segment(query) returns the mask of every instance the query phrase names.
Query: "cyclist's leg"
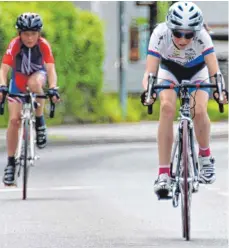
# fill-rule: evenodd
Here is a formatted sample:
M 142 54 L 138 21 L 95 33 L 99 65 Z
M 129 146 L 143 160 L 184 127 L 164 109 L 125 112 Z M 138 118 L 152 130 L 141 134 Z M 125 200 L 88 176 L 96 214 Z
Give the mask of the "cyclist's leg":
M 165 189 L 169 191 L 170 181 L 169 177 L 170 173 L 170 162 L 171 152 L 173 141 L 173 121 L 175 116 L 176 108 L 176 104 L 177 94 L 175 90 L 169 89 L 159 90 L 158 92 L 160 100 L 160 113 L 158 133 L 158 142 L 159 164 L 159 176 L 155 183 L 154 189 L 156 193 L 160 195 L 160 191 L 164 191 Z M 177 83 L 176 78 L 168 71 L 160 68 L 158 74 L 158 78 L 168 79 L 168 81 L 159 79 L 158 84 L 168 84 L 172 82 Z
M 193 96 L 195 96 L 195 101 L 191 98 L 191 107 L 195 102 L 195 107 L 193 111 L 192 111 L 195 116 L 193 120 L 194 124 L 195 132 L 197 141 L 199 145 L 199 158 L 201 169 L 201 175 L 200 181 L 204 183 L 213 183 L 215 180 L 215 173 L 214 160 L 211 155 L 210 148 L 210 120 L 207 111 L 207 107 L 210 93 L 210 89 L 204 88 L 197 91 L 190 91 Z M 198 83 L 204 80 L 209 77 L 207 69 L 203 69 L 192 78 L 192 82 Z M 209 84 L 209 80 L 204 82 Z
M 36 72 L 29 77 L 27 84 L 30 90 L 35 93 L 43 94 L 43 88 L 45 84 L 46 80 L 46 75 L 45 71 L 41 70 Z M 37 99 L 36 101 L 41 105 L 36 111 L 36 116 L 40 116 L 43 115 L 44 108 L 45 104 L 45 99 Z
M 20 113 L 22 108 L 22 104 L 19 102 L 20 101 L 15 99 L 11 100 L 9 98 L 8 102 L 9 118 L 7 133 L 7 144 L 8 156 L 10 157 L 14 156 L 16 151 L 18 140 L 18 132 L 20 125 Z
M 46 99 L 37 99 L 37 101 L 40 105 L 40 106 L 36 111 L 36 131 L 37 135 L 36 137 L 37 141 L 37 145 L 40 149 L 45 147 L 47 143 L 47 138 L 45 122 L 43 112 L 44 112 L 45 100 Z M 46 80 L 46 74 L 44 70 L 36 72 L 29 77 L 28 82 L 27 84 L 31 91 L 35 93 L 43 94 L 43 88 L 45 84 Z
M 3 179 L 3 182 L 7 185 L 13 185 L 15 180 L 14 181 L 15 163 L 15 153 L 17 148 L 18 140 L 18 132 L 20 125 L 20 114 L 22 107 L 22 103 L 20 99 L 18 98 L 10 98 L 9 96 L 8 101 L 9 119 L 7 133 L 7 146 L 8 160 Z M 10 93 L 19 93 L 19 91 L 15 84 L 14 78 L 12 78 L 10 84 Z

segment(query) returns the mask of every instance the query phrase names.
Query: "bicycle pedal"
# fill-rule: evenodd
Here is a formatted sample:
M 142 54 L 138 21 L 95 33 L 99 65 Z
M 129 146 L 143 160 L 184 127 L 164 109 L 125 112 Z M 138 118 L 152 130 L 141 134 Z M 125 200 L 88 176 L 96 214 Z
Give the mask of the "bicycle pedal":
M 161 189 L 160 193 L 156 194 L 158 198 L 158 200 L 171 200 L 172 198 L 172 197 L 168 192 L 167 190 L 162 191 Z
M 5 188 L 17 188 L 17 183 L 15 181 L 13 184 L 9 185 L 4 183 Z
M 158 200 L 171 200 L 172 198 L 172 196 L 158 196 Z

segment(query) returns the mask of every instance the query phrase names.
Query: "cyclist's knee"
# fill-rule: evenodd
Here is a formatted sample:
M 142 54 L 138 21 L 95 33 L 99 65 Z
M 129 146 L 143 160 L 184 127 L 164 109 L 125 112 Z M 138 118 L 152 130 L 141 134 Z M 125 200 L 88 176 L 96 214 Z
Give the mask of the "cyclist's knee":
M 42 84 L 39 80 L 35 80 L 33 81 L 29 81 L 28 84 L 29 89 L 34 92 L 41 92 L 42 90 Z
M 10 127 L 18 129 L 20 125 L 20 121 L 19 118 L 15 117 L 11 117 L 9 120 L 9 125 Z
M 161 115 L 162 115 L 170 119 L 173 119 L 175 115 L 176 108 L 172 103 L 172 102 L 167 101 L 163 101 L 162 100 L 160 109 Z
M 196 110 L 192 110 L 192 114 L 196 116 L 195 117 L 196 119 L 203 118 L 203 115 L 204 117 L 207 113 L 207 106 L 204 105 L 206 104 L 196 104 L 195 109 Z
M 28 85 L 30 89 L 31 90 L 35 92 L 37 92 L 41 93 L 43 91 L 42 89 L 44 85 L 46 79 L 45 75 L 44 75 L 41 73 L 36 73 L 30 77 L 28 81 Z

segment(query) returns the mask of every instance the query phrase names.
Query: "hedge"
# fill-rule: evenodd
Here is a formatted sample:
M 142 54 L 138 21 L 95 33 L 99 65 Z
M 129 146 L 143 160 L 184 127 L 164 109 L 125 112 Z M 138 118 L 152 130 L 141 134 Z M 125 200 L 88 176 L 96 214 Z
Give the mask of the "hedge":
M 125 121 L 132 122 L 138 122 L 143 120 L 147 121 L 154 120 L 156 121 L 159 120 L 160 104 L 159 100 L 156 101 L 153 107 L 153 114 L 148 116 L 147 108 L 143 106 L 140 102 L 140 97 L 137 95 L 129 95 L 128 99 L 127 108 L 127 117 Z M 105 95 L 105 103 L 103 111 L 103 117 L 104 115 L 103 121 L 110 122 L 110 123 L 115 122 L 123 122 L 122 117 L 121 108 L 116 94 L 109 95 Z M 218 104 L 214 100 L 210 99 L 208 103 L 208 111 L 209 117 L 212 122 L 220 121 L 224 121 L 228 120 L 228 105 L 224 105 L 224 113 L 219 113 Z M 176 107 L 176 115 L 174 120 L 176 120 L 179 114 L 179 110 L 180 102 L 181 101 L 177 100 Z M 98 118 L 98 123 L 100 120 Z
M 17 16 L 24 12 L 36 12 L 41 15 L 44 23 L 43 36 L 48 40 L 51 45 L 55 59 L 56 68 L 58 77 L 58 84 L 60 88 L 62 98 L 62 102 L 57 108 L 56 118 L 47 122 L 51 124 L 60 124 L 70 117 L 72 121 L 80 122 L 84 120 L 89 122 L 94 121 L 99 109 L 103 77 L 104 44 L 103 31 L 103 24 L 97 16 L 89 12 L 77 9 L 73 2 L 37 2 L 0 2 L 0 56 L 2 57 L 11 39 L 17 35 L 17 31 L 14 27 Z M 0 117 L 1 125 L 6 126 L 3 122 L 7 118 L 7 114 L 5 117 Z
M 147 115 L 147 108 L 143 106 L 140 102 L 139 96 L 135 95 L 129 95 L 127 103 L 127 116 L 125 120 L 122 119 L 122 113 L 120 104 L 118 98 L 117 94 L 104 94 L 103 97 L 102 104 L 98 106 L 99 108 L 98 112 L 95 118 L 89 122 L 97 123 L 111 123 L 132 122 L 149 121 L 153 120 L 157 121 L 159 120 L 159 116 L 160 102 L 157 100 L 153 107 L 154 111 L 152 115 Z M 218 106 L 214 100 L 210 100 L 208 104 L 208 112 L 211 122 L 222 121 L 228 121 L 228 105 L 224 105 L 224 113 L 219 113 Z M 7 116 L 2 116 L 4 117 L 0 117 L 1 121 L 0 122 L 0 127 L 7 127 Z M 179 101 L 177 101 L 177 108 L 176 115 L 174 120 L 176 120 L 178 116 L 179 105 Z M 70 122 L 70 124 L 78 124 L 75 122 Z M 82 123 L 88 122 L 86 121 Z M 52 123 L 55 124 L 57 123 Z
M 164 22 L 165 22 L 166 16 L 167 13 L 171 3 L 167 1 L 157 1 L 157 23 Z

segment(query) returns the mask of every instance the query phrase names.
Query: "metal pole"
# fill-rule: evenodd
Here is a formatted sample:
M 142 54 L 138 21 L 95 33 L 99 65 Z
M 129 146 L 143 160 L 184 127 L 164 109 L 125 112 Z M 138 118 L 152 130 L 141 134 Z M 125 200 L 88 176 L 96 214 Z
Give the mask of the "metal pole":
M 125 119 L 127 114 L 127 101 L 126 82 L 126 65 L 127 61 L 126 57 L 127 55 L 125 52 L 125 30 L 126 32 L 125 23 L 125 3 L 124 1 L 120 1 L 119 4 L 119 28 L 120 32 L 119 41 L 119 65 L 119 93 L 120 103 L 122 111 L 122 118 Z
M 156 24 L 157 12 L 157 2 L 154 2 L 154 4 L 149 6 L 149 12 L 150 10 L 149 16 L 150 16 L 149 20 L 150 28 L 150 37 L 152 33 Z

